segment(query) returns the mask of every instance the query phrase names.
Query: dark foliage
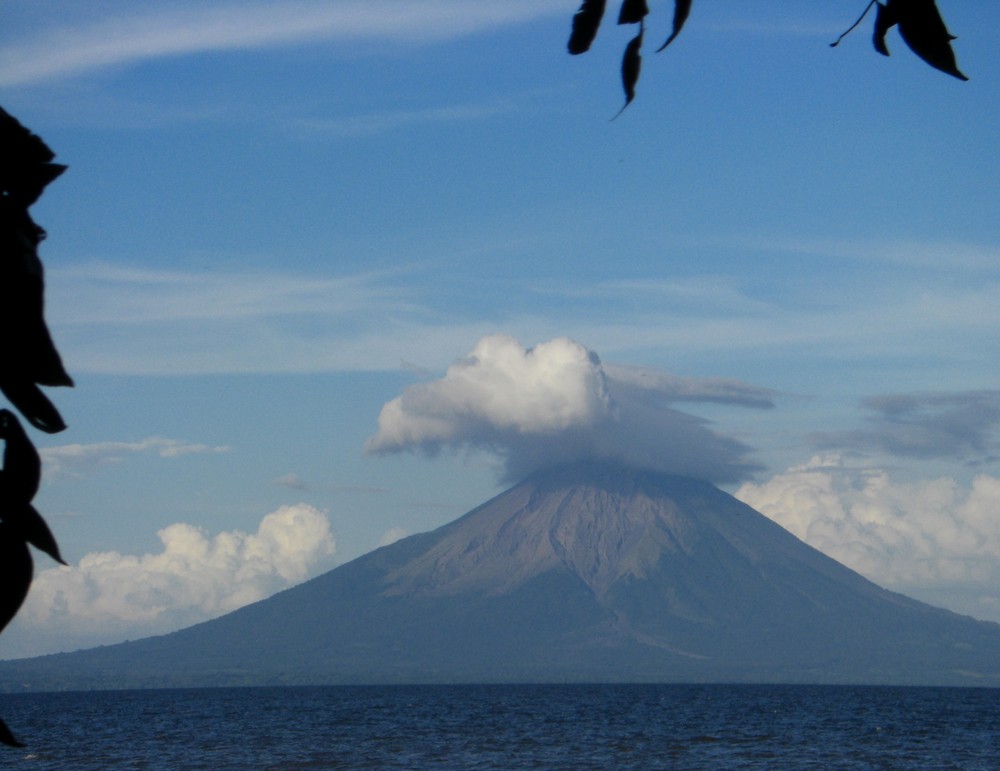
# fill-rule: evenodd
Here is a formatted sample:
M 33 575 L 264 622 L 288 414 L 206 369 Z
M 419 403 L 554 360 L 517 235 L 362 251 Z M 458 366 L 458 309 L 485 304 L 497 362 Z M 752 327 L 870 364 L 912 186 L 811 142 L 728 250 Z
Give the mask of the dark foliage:
M 590 47 L 596 35 L 605 10 L 606 0 L 583 0 L 581 7 L 573 17 L 571 35 L 568 45 L 568 49 L 571 54 L 580 54 L 586 52 Z
M 28 208 L 37 201 L 47 185 L 58 177 L 67 167 L 53 162 L 55 156 L 45 143 L 0 107 L 0 317 L 5 336 L 0 355 L 0 390 L 12 405 L 35 427 L 50 434 L 66 428 L 61 415 L 39 386 L 73 386 L 73 382 L 63 366 L 44 319 L 44 273 L 37 249 L 46 234 L 31 218 Z M 0 632 L 21 608 L 33 578 L 33 564 L 29 544 L 65 565 L 52 532 L 31 502 L 39 488 L 42 461 L 14 411 L 0 408 L 0 439 L 4 442 L 3 465 L 0 471 Z M 18 747 L 23 746 L 0 719 L 0 743 Z
M 885 0 L 885 4 L 872 0 L 859 19 L 832 46 L 837 46 L 843 38 L 861 22 L 873 5 L 877 7 L 873 44 L 879 53 L 890 55 L 884 38 L 892 27 L 898 26 L 901 38 L 915 54 L 933 67 L 962 80 L 969 79 L 958 70 L 951 42 L 955 38 L 948 31 L 934 0 Z M 618 24 L 640 24 L 640 31 L 627 45 L 622 62 L 622 82 L 626 97 L 625 108 L 634 98 L 641 62 L 641 47 L 649 10 L 647 0 L 623 0 L 618 17 Z M 568 50 L 572 54 L 580 54 L 589 50 L 598 31 L 605 11 L 606 0 L 584 0 L 573 18 Z M 674 14 L 671 34 L 656 52 L 661 52 L 675 40 L 689 17 L 694 0 L 674 0 Z
M 618 114 L 622 112 L 633 100 L 635 96 L 635 88 L 641 69 L 641 49 L 644 33 L 644 27 L 640 23 L 640 32 L 628 43 L 623 56 L 621 70 L 623 85 L 626 96 L 626 101 Z
M 646 0 L 623 0 L 618 19 L 618 24 L 621 25 L 639 23 L 648 15 L 649 11 Z
M 885 6 L 879 5 L 876 17 L 876 49 L 885 55 L 889 55 L 884 38 L 888 29 L 897 24 L 902 39 L 915 54 L 933 67 L 962 80 L 969 79 L 958 70 L 955 56 L 950 43 L 955 39 L 948 31 L 933 0 L 888 0 Z
M 0 719 L 0 743 L 15 747 L 24 747 L 25 745 L 17 740 L 13 735 L 5 723 Z
M 675 8 L 672 31 L 670 35 L 661 47 L 656 52 L 663 51 L 677 37 L 688 17 L 692 6 L 692 0 L 675 0 Z
M 915 54 L 931 66 L 964 81 L 968 79 L 958 68 L 951 41 L 956 39 L 947 29 L 934 0 L 887 0 L 884 4 L 872 0 L 857 21 L 830 46 L 836 47 L 847 34 L 857 27 L 873 6 L 877 7 L 874 27 L 873 42 L 876 51 L 885 56 L 891 55 L 885 39 L 891 27 L 898 26 L 901 38 Z

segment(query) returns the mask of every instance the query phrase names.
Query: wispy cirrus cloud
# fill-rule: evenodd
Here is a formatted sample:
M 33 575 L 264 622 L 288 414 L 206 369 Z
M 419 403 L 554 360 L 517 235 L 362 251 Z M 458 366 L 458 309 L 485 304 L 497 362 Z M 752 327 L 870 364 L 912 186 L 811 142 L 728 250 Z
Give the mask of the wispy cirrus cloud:
M 586 282 L 567 275 L 561 285 L 510 282 L 511 293 L 497 293 L 488 285 L 449 282 L 454 265 L 414 263 L 395 270 L 340 276 L 279 271 L 223 270 L 199 272 L 149 269 L 99 263 L 50 269 L 47 284 L 50 323 L 74 370 L 115 374 L 301 372 L 398 369 L 415 360 L 425 367 L 446 366 L 449 353 L 501 328 L 523 337 L 545 338 L 568 333 L 587 340 L 610 357 L 638 351 L 765 351 L 813 350 L 822 345 L 831 357 L 925 356 L 928 339 L 937 340 L 938 370 L 945 376 L 947 357 L 976 358 L 967 341 L 975 337 L 981 349 L 1000 341 L 1000 284 L 986 278 L 960 285 L 922 287 L 919 292 L 889 291 L 878 297 L 834 290 L 814 301 L 789 303 L 751 287 L 709 276 L 673 280 Z
M 696 378 L 679 376 L 648 368 L 605 364 L 604 371 L 620 388 L 629 388 L 637 394 L 645 393 L 652 397 L 657 397 L 666 402 L 710 402 L 768 409 L 774 407 L 775 392 L 770 389 L 754 386 L 735 379 L 725 378 Z
M 335 277 L 280 272 L 226 271 L 199 273 L 92 264 L 48 271 L 47 295 L 50 324 L 73 370 L 119 374 L 175 374 L 297 372 L 398 369 L 405 357 L 438 362 L 443 341 L 449 350 L 492 329 L 493 322 L 469 320 L 432 308 L 428 276 L 413 269 Z
M 45 472 L 48 478 L 57 478 L 61 476 L 78 476 L 91 469 L 121 463 L 130 455 L 153 453 L 165 458 L 172 458 L 184 455 L 224 453 L 231 449 L 227 446 L 213 446 L 162 437 L 151 437 L 135 442 L 104 442 L 88 444 L 73 444 L 42 448 L 39 453 L 45 466 Z
M 654 345 L 673 348 L 736 349 L 833 346 L 849 355 L 897 354 L 926 349 L 928 340 L 953 341 L 936 347 L 952 356 L 971 349 L 969 338 L 996 340 L 1000 321 L 1000 248 L 995 243 L 895 238 L 846 239 L 745 233 L 732 235 L 679 237 L 664 244 L 672 251 L 704 253 L 707 265 L 713 265 L 720 252 L 735 258 L 765 262 L 764 282 L 751 275 L 714 274 L 676 275 L 663 274 L 583 283 L 556 279 L 530 288 L 551 303 L 554 297 L 564 308 L 605 320 L 604 330 L 575 331 L 606 351 L 614 351 L 605 332 L 632 338 L 636 348 Z M 808 281 L 802 281 L 803 270 L 808 270 Z
M 823 449 L 851 450 L 865 454 L 882 453 L 897 457 L 926 459 L 931 458 L 961 460 L 971 465 L 997 460 L 1000 450 L 1000 390 L 978 390 L 973 391 L 880 395 L 866 398 L 862 403 L 868 412 L 865 426 L 857 429 L 813 434 L 814 444 Z
M 937 268 L 945 272 L 987 272 L 995 274 L 1000 260 L 1000 249 L 997 245 L 953 240 L 923 240 L 900 238 L 853 239 L 813 237 L 809 238 L 782 236 L 761 236 L 757 237 L 719 238 L 718 243 L 733 246 L 739 245 L 756 250 L 781 252 L 813 257 L 817 256 L 847 259 L 865 263 L 880 263 L 917 268 Z
M 50 316 L 55 323 L 132 325 L 158 322 L 219 321 L 257 317 L 314 314 L 347 314 L 363 311 L 414 308 L 406 302 L 406 291 L 387 274 L 364 274 L 342 277 L 296 275 L 274 271 L 218 271 L 199 273 L 174 270 L 158 270 L 103 263 L 94 263 L 68 268 L 56 268 L 49 271 Z
M 76 8 L 65 14 L 74 21 L 59 23 L 63 15 L 49 12 L 42 26 L 21 31 L 20 39 L 0 46 L 0 85 L 12 86 L 83 75 L 109 68 L 133 65 L 148 60 L 207 52 L 285 46 L 326 41 L 385 40 L 413 43 L 424 43 L 465 36 L 495 27 L 520 23 L 555 12 L 566 13 L 566 3 L 553 0 L 509 0 L 503 3 L 466 0 L 340 0 L 336 3 L 299 0 L 278 2 L 172 4 L 164 6 L 150 3 L 101 3 L 89 16 Z

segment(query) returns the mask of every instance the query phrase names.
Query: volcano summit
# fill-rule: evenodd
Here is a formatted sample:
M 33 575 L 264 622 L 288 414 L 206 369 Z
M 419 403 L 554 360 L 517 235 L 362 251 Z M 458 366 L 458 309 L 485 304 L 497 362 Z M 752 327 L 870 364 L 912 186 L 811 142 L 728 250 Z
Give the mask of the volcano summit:
M 1000 685 L 1000 626 L 932 607 L 883 589 L 803 543 L 763 515 L 706 482 L 650 472 L 585 463 L 536 474 L 446 526 L 385 546 L 301 585 L 217 619 L 164 636 L 83 651 L 0 663 L 0 688 L 14 689 L 419 682 L 694 681 Z

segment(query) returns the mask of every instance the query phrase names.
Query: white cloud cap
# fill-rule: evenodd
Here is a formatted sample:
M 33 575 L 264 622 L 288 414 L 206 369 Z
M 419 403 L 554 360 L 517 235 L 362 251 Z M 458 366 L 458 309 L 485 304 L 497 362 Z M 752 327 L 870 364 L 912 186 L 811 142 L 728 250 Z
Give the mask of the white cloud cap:
M 597 356 L 571 340 L 559 338 L 526 351 L 512 336 L 496 335 L 481 339 L 467 357 L 451 366 L 442 380 L 413 386 L 384 406 L 379 417 L 379 432 L 366 443 L 366 452 L 382 452 L 414 445 L 432 446 L 439 443 L 475 441 L 484 433 L 503 434 L 547 434 L 581 425 L 591 425 L 610 409 L 603 373 Z
M 706 429 L 705 421 L 665 406 L 670 402 L 685 399 L 770 407 L 765 391 L 734 381 L 671 378 L 650 370 L 605 368 L 597 354 L 571 339 L 558 338 L 527 349 L 509 335 L 484 336 L 467 356 L 450 366 L 442 379 L 411 386 L 381 409 L 377 433 L 364 445 L 367 454 L 419 450 L 432 453 L 444 448 L 489 450 L 503 457 L 507 480 L 515 481 L 540 468 L 587 459 L 619 463 L 721 481 L 740 479 L 752 467 L 744 461 L 746 446 Z

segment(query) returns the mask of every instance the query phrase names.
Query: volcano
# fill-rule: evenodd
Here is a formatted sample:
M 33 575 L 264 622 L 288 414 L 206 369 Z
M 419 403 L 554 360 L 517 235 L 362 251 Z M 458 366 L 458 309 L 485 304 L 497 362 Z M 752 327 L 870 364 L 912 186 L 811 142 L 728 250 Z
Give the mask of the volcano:
M 582 464 L 538 473 L 449 524 L 378 549 L 303 584 L 222 617 L 171 634 L 68 654 L 0 662 L 0 687 L 5 690 L 293 684 L 509 682 L 728 682 L 1000 685 L 1000 626 L 935 608 L 880 587 L 804 543 L 761 514 L 705 481 L 616 467 Z

